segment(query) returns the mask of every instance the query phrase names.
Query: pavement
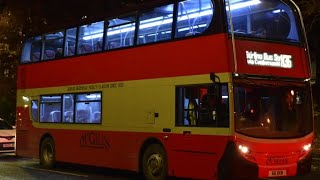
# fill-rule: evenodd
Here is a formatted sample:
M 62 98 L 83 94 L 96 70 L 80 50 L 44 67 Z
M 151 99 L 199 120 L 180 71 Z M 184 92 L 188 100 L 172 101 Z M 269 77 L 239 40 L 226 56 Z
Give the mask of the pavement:
M 313 141 L 312 151 L 313 155 L 312 156 L 313 160 L 312 161 L 312 173 L 319 174 L 320 174 L 320 135 L 317 135 L 315 138 L 314 143 Z

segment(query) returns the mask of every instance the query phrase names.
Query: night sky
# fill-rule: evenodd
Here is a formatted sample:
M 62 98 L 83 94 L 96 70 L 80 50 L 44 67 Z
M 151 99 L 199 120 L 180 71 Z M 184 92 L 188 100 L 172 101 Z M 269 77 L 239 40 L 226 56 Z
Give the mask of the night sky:
M 89 1 L 79 0 L 56 0 L 52 1 L 44 0 L 6 0 L 6 6 L 10 8 L 12 11 L 21 12 L 26 16 L 30 16 L 33 21 L 35 27 L 40 23 L 40 25 L 54 28 L 55 27 L 59 28 L 67 26 L 67 24 L 71 24 L 82 23 L 78 21 L 84 16 L 87 16 L 87 19 L 94 19 L 103 17 L 107 11 L 112 14 L 116 14 L 116 9 L 122 9 L 128 7 L 128 3 L 131 4 L 136 2 L 136 0 L 93 0 Z M 46 21 L 46 23 L 42 25 L 40 21 Z M 0 4 L 3 0 L 0 0 Z
M 85 15 L 92 15 L 96 13 L 100 13 L 105 10 L 107 10 L 110 4 L 117 2 L 117 0 L 95 0 L 91 1 L 75 0 L 56 0 L 52 1 L 34 0 L 11 0 L 6 4 L 10 7 L 14 7 L 12 8 L 26 11 L 30 11 L 31 16 L 36 16 L 46 18 L 48 21 L 53 23 L 57 21 L 65 21 L 71 19 L 76 19 Z

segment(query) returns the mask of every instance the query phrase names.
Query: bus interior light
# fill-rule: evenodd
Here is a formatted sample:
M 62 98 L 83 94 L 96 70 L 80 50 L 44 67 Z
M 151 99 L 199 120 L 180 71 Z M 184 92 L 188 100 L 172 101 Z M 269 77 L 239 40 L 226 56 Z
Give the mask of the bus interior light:
M 165 19 L 167 20 L 155 21 L 156 22 L 143 23 L 143 21 L 142 21 L 140 26 L 139 29 L 144 29 L 152 27 L 159 26 L 164 24 L 168 24 L 172 23 L 172 19 Z
M 101 98 L 101 95 L 99 94 L 89 94 L 85 96 L 87 97 L 86 98 L 90 99 Z
M 205 27 L 208 25 L 206 24 L 199 24 L 201 25 L 197 25 L 197 26 L 192 28 L 192 29 L 196 29 L 200 28 Z M 189 32 L 190 28 L 191 27 L 188 27 L 184 28 L 178 29 L 178 32 L 187 31 L 188 30 Z
M 230 10 L 240 9 L 246 7 L 254 5 L 257 5 L 261 3 L 261 1 L 259 0 L 251 0 L 249 1 L 241 2 L 233 3 L 235 4 L 229 3 L 231 4 L 230 6 Z M 228 0 L 230 1 L 232 0 Z M 227 9 L 228 11 L 228 8 Z
M 83 40 L 88 40 L 97 38 L 101 38 L 103 35 L 103 33 L 96 33 L 98 34 L 88 35 L 83 37 Z
M 278 10 L 273 10 L 272 13 L 275 14 L 283 12 L 285 12 L 285 11 L 281 9 L 276 9 Z
M 157 17 L 145 20 L 141 21 L 144 23 L 147 23 L 156 21 L 163 20 L 164 17 L 162 16 L 158 16 L 160 17 Z M 168 17 L 171 17 L 173 15 L 169 14 Z

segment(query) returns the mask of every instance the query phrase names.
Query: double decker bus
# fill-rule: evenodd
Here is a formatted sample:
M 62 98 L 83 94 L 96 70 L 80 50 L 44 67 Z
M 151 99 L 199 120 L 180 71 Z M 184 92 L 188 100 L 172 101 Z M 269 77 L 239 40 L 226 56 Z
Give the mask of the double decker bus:
M 290 0 L 162 0 L 140 2 L 128 9 L 117 9 L 99 19 L 31 37 L 24 42 L 18 73 L 17 88 L 17 156 L 39 158 L 40 164 L 47 168 L 53 168 L 56 162 L 65 162 L 141 172 L 146 179 L 164 179 L 168 176 L 205 179 L 232 179 L 278 177 L 302 175 L 308 173 L 311 167 L 311 147 L 313 139 L 313 117 L 310 78 L 311 71 L 306 38 L 301 14 L 297 6 Z

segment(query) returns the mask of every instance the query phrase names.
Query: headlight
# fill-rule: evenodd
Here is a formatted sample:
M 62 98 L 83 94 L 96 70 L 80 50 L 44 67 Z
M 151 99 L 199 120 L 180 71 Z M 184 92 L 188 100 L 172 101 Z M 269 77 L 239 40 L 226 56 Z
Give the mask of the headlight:
M 241 153 L 247 154 L 250 153 L 249 148 L 247 146 L 239 145 L 238 147 Z
M 311 143 L 308 144 L 303 146 L 303 150 L 308 151 L 311 149 Z
M 237 145 L 239 152 L 239 154 L 244 158 L 247 160 L 255 163 L 256 161 L 256 160 L 251 151 L 249 147 L 244 145 L 239 144 Z
M 303 145 L 300 152 L 300 159 L 302 159 L 306 157 L 309 153 L 311 150 L 311 143 L 309 143 L 304 145 Z

